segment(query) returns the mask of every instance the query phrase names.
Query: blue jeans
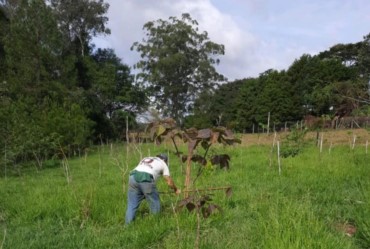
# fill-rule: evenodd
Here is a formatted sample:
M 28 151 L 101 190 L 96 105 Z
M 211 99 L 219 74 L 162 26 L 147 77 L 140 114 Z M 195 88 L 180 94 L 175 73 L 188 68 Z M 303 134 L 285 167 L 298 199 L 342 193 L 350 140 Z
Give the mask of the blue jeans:
M 149 204 L 151 213 L 156 214 L 160 212 L 160 201 L 159 197 L 154 180 L 151 182 L 144 182 L 140 183 L 136 182 L 132 174 L 129 178 L 128 200 L 125 220 L 127 225 L 134 220 L 137 210 L 139 206 L 143 199 L 147 200 Z

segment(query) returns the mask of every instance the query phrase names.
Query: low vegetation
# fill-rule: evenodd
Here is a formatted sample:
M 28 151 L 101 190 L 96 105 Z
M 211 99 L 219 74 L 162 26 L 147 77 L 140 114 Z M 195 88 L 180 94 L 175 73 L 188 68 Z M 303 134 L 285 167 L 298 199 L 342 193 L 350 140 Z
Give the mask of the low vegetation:
M 164 182 L 160 181 L 158 187 L 162 194 L 162 213 L 157 216 L 152 216 L 146 203 L 140 207 L 138 217 L 132 225 L 126 227 L 123 222 L 126 205 L 126 193 L 127 175 L 141 157 L 147 155 L 154 155 L 165 150 L 173 150 L 170 144 L 163 143 L 160 147 L 149 144 L 124 146 L 126 145 L 113 144 L 96 147 L 78 157 L 62 161 L 46 161 L 42 170 L 25 165 L 17 170 L 11 168 L 0 180 L 0 248 L 196 248 L 314 248 L 370 248 L 370 217 L 369 157 L 363 145 L 358 145 L 353 149 L 346 145 L 337 145 L 331 148 L 324 147 L 321 154 L 318 147 L 311 144 L 295 156 L 281 159 L 281 174 L 279 175 L 276 154 L 271 158 L 271 145 L 224 147 L 220 145 L 213 147 L 209 153 L 227 153 L 232 157 L 229 170 L 209 167 L 198 180 L 193 188 L 208 188 L 228 185 L 232 186 L 233 195 L 229 197 L 222 191 L 212 191 L 208 193 L 212 200 L 220 206 L 219 212 L 212 213 L 207 219 L 185 209 L 176 212 L 176 206 L 182 197 L 170 194 Z M 173 177 L 180 186 L 184 181 L 186 165 L 174 155 L 170 153 L 170 166 Z M 193 163 L 193 173 L 196 174 L 198 165 Z

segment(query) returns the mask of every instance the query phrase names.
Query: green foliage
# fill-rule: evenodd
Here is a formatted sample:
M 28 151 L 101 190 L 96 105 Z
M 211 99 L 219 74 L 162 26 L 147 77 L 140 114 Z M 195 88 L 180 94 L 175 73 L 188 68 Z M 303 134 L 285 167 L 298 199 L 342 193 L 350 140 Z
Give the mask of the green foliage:
M 342 44 L 337 44 L 333 46 L 328 50 L 323 52 L 320 52 L 318 56 L 319 56 L 320 59 L 335 59 L 339 60 L 343 63 L 348 67 L 356 65 L 358 62 L 358 56 L 363 45 L 361 41 L 356 43 Z
M 109 19 L 106 15 L 110 4 L 104 2 L 103 0 L 94 1 L 78 0 L 74 1 L 50 0 L 51 7 L 59 25 L 58 24 L 59 29 L 63 36 L 63 40 L 64 45 L 63 50 L 64 55 L 75 55 L 79 58 L 83 57 L 89 54 L 90 50 L 90 42 L 93 37 L 102 34 L 110 34 L 110 30 L 105 26 Z
M 131 112 L 131 113 L 143 111 L 147 103 L 147 98 L 144 91 L 132 84 L 135 78 L 131 75 L 130 68 L 126 65 L 121 63 L 121 60 L 117 57 L 112 49 L 98 49 L 93 55 L 94 62 L 96 63 L 91 65 L 90 73 L 92 74 L 93 81 L 91 90 L 97 97 L 102 106 L 104 113 L 111 117 L 115 111 L 124 110 Z
M 257 78 L 250 78 L 233 82 L 223 85 L 213 92 L 206 92 L 197 99 L 193 115 L 190 123 L 199 126 L 210 122 L 214 124 L 218 122 L 238 131 L 252 131 L 252 127 L 267 123 L 267 114 L 270 113 L 270 124 L 280 125 L 286 122 L 300 120 L 307 114 L 318 116 L 324 115 L 337 116 L 350 115 L 354 110 L 358 110 L 368 103 L 369 95 L 368 77 L 361 76 L 358 65 L 358 57 L 359 49 L 365 46 L 357 44 L 346 49 L 340 46 L 328 52 L 324 52 L 318 56 L 302 55 L 299 59 L 295 60 L 288 70 L 279 72 L 271 69 L 263 73 Z
M 305 113 L 310 113 L 316 115 L 330 114 L 330 107 L 334 107 L 338 106 L 338 99 L 343 99 L 343 95 L 337 94 L 332 90 L 338 82 L 348 82 L 350 87 L 357 88 L 355 69 L 352 67 L 346 67 L 338 58 L 320 59 L 320 56 L 315 56 L 303 55 L 300 59 L 295 61 L 290 67 L 287 72 L 290 78 L 290 80 L 296 92 L 301 98 L 299 105 L 305 108 Z M 334 112 L 339 110 L 336 108 Z
M 19 5 L 10 16 L 9 32 L 4 37 L 5 48 L 6 76 L 5 80 L 9 82 L 11 87 L 12 93 L 17 94 L 38 94 L 47 87 L 47 83 L 54 80 L 55 71 L 59 69 L 58 64 L 58 57 L 61 51 L 61 37 L 57 29 L 57 23 L 54 16 L 52 15 L 50 7 L 42 0 L 36 0 L 34 1 L 19 1 Z
M 236 96 L 237 109 L 233 112 L 237 113 L 236 117 L 238 126 L 238 130 L 242 131 L 246 129 L 250 130 L 252 125 L 267 124 L 267 116 L 270 111 L 270 122 L 278 124 L 287 121 L 294 120 L 300 118 L 300 110 L 296 103 L 293 90 L 285 72 L 279 72 L 272 70 L 268 70 L 257 79 L 247 79 L 239 90 L 240 94 Z
M 4 48 L 5 44 L 4 39 L 5 35 L 9 32 L 9 20 L 7 17 L 6 12 L 3 6 L 0 3 L 0 80 L 1 82 L 4 81 L 4 78 L 6 70 L 5 61 L 5 52 Z
M 25 100 L 14 102 L 5 108 L 2 108 L 0 114 L 1 123 L 0 132 L 3 139 L 0 144 L 1 158 L 1 165 L 8 164 L 13 165 L 22 161 L 32 160 L 37 161 L 38 167 L 42 168 L 42 162 L 50 157 L 60 155 L 62 150 L 66 154 L 72 154 L 77 152 L 87 146 L 92 124 L 86 117 L 83 111 L 78 105 L 66 102 L 61 105 L 57 104 L 49 99 L 45 99 L 41 106 L 38 106 L 30 100 Z
M 213 92 L 210 90 L 203 90 L 199 95 L 199 97 L 195 100 L 192 114 L 188 115 L 184 118 L 184 128 L 189 128 L 194 127 L 198 129 L 215 126 L 214 118 L 217 114 L 217 111 L 213 114 L 210 110 L 212 107 L 214 98 L 213 96 Z
M 142 71 L 138 74 L 139 80 L 148 90 L 148 93 L 154 98 L 157 109 L 163 111 L 163 115 L 173 117 L 181 126 L 183 123 L 183 118 L 186 113 L 190 111 L 195 98 L 201 91 L 211 89 L 215 83 L 225 80 L 223 76 L 216 72 L 214 65 L 219 63 L 217 56 L 224 54 L 224 46 L 210 41 L 207 32 L 199 33 L 197 25 L 197 21 L 191 18 L 190 14 L 182 14 L 181 19 L 174 17 L 170 17 L 168 21 L 160 19 L 156 21 L 151 21 L 146 23 L 143 28 L 145 31 L 145 37 L 142 42 L 135 42 L 130 49 L 138 51 L 142 59 L 134 66 Z
M 367 83 L 370 76 L 370 33 L 365 36 L 364 35 L 364 40 L 362 41 L 361 46 L 359 49 L 358 56 L 358 66 L 359 74 L 363 76 L 363 78 L 367 79 Z
M 336 82 L 331 85 L 331 90 L 330 94 L 332 95 L 333 104 L 335 111 L 338 116 L 355 115 L 356 112 L 360 112 L 361 109 L 366 109 L 367 103 L 366 99 L 370 98 L 369 97 L 368 84 L 364 79 L 356 79 L 358 80 L 348 81 Z
M 0 142 L 1 164 L 12 165 L 22 161 L 35 160 L 39 168 L 47 158 L 64 153 L 68 155 L 75 155 L 92 142 L 121 139 L 126 116 L 130 117 L 130 128 L 135 127 L 135 114 L 143 109 L 147 101 L 144 91 L 133 85 L 133 77 L 128 66 L 123 64 L 111 49 L 98 49 L 93 53 L 91 40 L 94 36 L 111 33 L 106 26 L 108 19 L 106 15 L 109 5 L 102 0 L 96 1 L 65 1 L 55 0 L 47 1 L 41 0 L 23 1 L 0 1 L 0 135 L 5 138 Z
M 301 153 L 304 148 L 307 144 L 307 143 L 304 139 L 308 129 L 304 128 L 306 129 L 293 129 L 289 134 L 289 135 L 285 137 L 284 141 L 282 141 L 282 148 L 280 153 L 283 158 L 290 157 L 294 157 Z
M 113 50 L 109 49 L 98 49 L 90 59 L 84 58 L 87 66 L 87 76 L 89 79 L 89 88 L 85 92 L 85 100 L 84 107 L 88 110 L 89 116 L 96 124 L 95 128 L 94 137 L 105 140 L 109 139 L 116 140 L 122 136 L 126 123 L 122 115 L 130 117 L 130 124 L 129 129 L 135 127 L 136 123 L 135 121 L 136 113 L 141 112 L 146 107 L 148 101 L 145 92 L 133 84 L 133 75 L 131 75 L 130 68 L 126 65 L 122 64 L 120 59 L 116 56 Z
M 193 120 L 198 121 L 191 124 L 193 125 L 188 124 L 188 128 L 192 127 L 201 128 L 216 126 L 223 126 L 228 128 L 233 129 L 237 128 L 237 116 L 238 108 L 237 103 L 240 90 L 245 83 L 245 81 L 241 80 L 236 81 L 225 84 L 220 85 L 213 93 L 203 92 L 195 102 L 194 107 L 194 113 Z

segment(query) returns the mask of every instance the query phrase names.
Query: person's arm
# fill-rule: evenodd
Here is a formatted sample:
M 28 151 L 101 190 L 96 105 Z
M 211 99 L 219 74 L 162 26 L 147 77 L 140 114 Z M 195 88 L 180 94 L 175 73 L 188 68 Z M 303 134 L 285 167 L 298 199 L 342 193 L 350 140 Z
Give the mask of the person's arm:
M 173 180 L 170 176 L 163 176 L 166 181 L 167 185 L 172 189 L 173 189 L 176 194 L 180 194 L 181 192 L 181 190 L 177 188 Z

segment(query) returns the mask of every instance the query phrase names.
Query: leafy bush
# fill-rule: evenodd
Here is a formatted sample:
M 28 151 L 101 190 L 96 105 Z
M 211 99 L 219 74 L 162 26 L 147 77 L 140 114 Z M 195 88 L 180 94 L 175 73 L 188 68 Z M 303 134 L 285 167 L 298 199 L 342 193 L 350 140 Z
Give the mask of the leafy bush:
M 0 113 L 1 125 L 0 130 L 0 134 L 3 138 L 0 143 L 0 148 L 1 154 L 0 159 L 0 163 L 14 164 L 20 162 L 30 160 L 36 160 L 39 167 L 41 167 L 43 161 L 55 155 L 62 150 L 66 153 L 72 153 L 85 146 L 91 133 L 91 122 L 85 116 L 83 111 L 79 105 L 66 102 L 62 104 L 55 103 L 49 99 L 45 99 L 40 105 L 26 99 L 15 101 L 1 108 Z
M 293 157 L 299 154 L 303 149 L 306 144 L 304 140 L 304 138 L 308 130 L 309 129 L 293 129 L 290 133 L 283 141 L 281 151 L 281 156 L 285 158 L 290 156 Z

